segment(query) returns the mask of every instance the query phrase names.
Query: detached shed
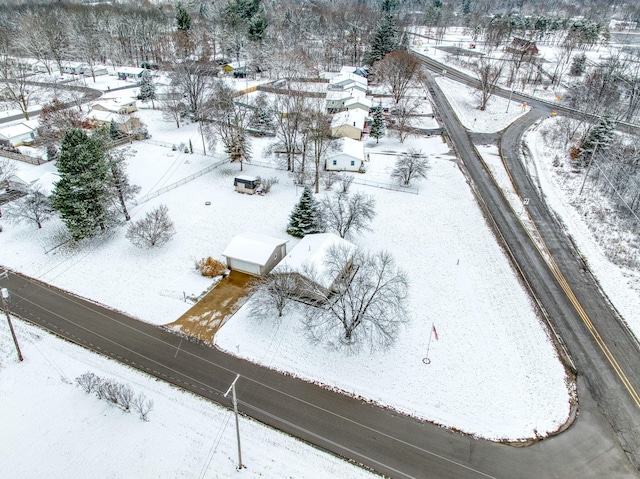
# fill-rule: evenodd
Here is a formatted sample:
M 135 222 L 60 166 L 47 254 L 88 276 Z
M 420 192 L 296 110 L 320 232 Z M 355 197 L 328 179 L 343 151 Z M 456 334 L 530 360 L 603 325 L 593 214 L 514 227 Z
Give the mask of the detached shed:
M 0 144 L 3 144 L 15 147 L 30 144 L 34 141 L 35 135 L 34 129 L 24 123 L 19 123 L 13 125 L 4 127 L 0 129 Z
M 257 177 L 253 176 L 238 176 L 234 178 L 234 185 L 237 192 L 242 193 L 249 194 L 253 195 L 256 191 L 259 185 L 259 181 Z
M 269 273 L 282 259 L 286 254 L 286 244 L 288 240 L 277 238 L 262 234 L 246 232 L 238 235 L 233 238 L 222 254 L 226 257 L 227 263 L 227 267 L 232 270 L 236 270 L 258 276 Z

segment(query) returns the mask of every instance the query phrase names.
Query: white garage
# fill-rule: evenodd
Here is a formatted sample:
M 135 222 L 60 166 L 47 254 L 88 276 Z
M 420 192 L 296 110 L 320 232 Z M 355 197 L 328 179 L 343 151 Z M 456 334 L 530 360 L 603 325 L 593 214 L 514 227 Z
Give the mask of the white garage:
M 266 274 L 270 272 L 272 268 L 276 266 L 286 254 L 286 244 L 288 240 L 281 239 L 258 233 L 243 233 L 234 237 L 222 254 L 227 259 L 227 266 L 229 269 L 239 271 L 258 276 Z

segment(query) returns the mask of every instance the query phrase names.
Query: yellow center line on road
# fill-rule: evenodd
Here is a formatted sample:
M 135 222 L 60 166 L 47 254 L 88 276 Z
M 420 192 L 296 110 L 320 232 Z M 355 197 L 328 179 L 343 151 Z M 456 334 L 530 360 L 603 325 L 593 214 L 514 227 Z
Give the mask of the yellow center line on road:
M 532 226 L 535 230 L 539 241 L 544 247 L 544 252 L 532 236 L 530 231 L 523 225 L 525 231 L 540 254 L 545 261 L 564 292 L 574 307 L 599 347 L 611 365 L 636 404 L 640 409 L 640 396 L 633 386 L 620 365 L 580 303 L 545 244 L 533 220 L 529 217 Z

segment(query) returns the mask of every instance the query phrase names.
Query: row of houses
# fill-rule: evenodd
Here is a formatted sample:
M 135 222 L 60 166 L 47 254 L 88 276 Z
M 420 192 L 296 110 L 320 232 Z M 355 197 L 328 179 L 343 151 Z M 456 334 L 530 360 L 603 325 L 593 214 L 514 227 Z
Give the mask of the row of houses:
M 326 170 L 347 171 L 360 171 L 364 166 L 365 156 L 363 143 L 360 141 L 367 128 L 367 120 L 374 101 L 367 95 L 368 89 L 368 81 L 356 67 L 344 66 L 338 75 L 330 79 L 325 98 L 327 112 L 332 114 L 331 129 L 331 135 L 337 139 L 334 152 L 328 155 L 325 166 Z

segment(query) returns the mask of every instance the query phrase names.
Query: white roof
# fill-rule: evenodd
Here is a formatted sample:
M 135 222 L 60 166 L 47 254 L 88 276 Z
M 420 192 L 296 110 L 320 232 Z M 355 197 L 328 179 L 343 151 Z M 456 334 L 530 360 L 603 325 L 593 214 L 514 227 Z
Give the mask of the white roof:
M 364 161 L 365 156 L 364 151 L 364 144 L 360 141 L 349 138 L 343 137 L 335 141 L 336 151 L 329 157 L 335 156 L 340 154 L 344 154 L 350 156 L 359 160 L 360 161 Z
M 353 73 L 358 69 L 354 66 L 342 66 L 340 72 L 340 74 L 346 74 Z
M 331 247 L 347 248 L 350 252 L 352 256 L 355 251 L 355 245 L 341 238 L 337 235 L 333 233 L 307 234 L 285 257 L 274 269 L 273 272 L 284 271 L 294 271 L 303 275 L 307 272 L 312 271 L 317 277 L 312 278 L 320 285 L 326 288 L 330 287 L 336 278 L 331 276 L 326 269 L 326 263 L 325 259 Z
M 359 75 L 352 73 L 346 74 L 341 74 L 329 80 L 331 84 L 337 84 L 356 83 L 361 85 L 366 86 L 368 83 L 367 79 Z
M 348 125 L 362 130 L 364 127 L 367 114 L 368 113 L 361 109 L 353 109 L 347 111 L 341 112 L 334 115 L 332 120 L 331 127 L 333 128 L 337 128 L 341 126 Z
M 117 68 L 116 73 L 118 73 L 129 74 L 138 75 L 145 70 L 144 68 L 130 67 L 122 67 L 118 69 Z
M 107 96 L 109 97 L 104 97 L 100 100 L 93 103 L 93 106 L 100 105 L 104 107 L 104 108 L 117 110 L 121 107 L 130 105 L 136 103 L 136 99 L 130 97 L 116 96 Z
M 345 101 L 345 107 L 349 108 L 352 105 L 357 104 L 362 105 L 366 107 L 367 111 L 372 107 L 373 103 L 371 99 L 367 98 L 363 95 L 364 96 L 355 96 Z
M 15 138 L 25 134 L 33 133 L 34 129 L 23 123 L 18 123 L 20 124 L 11 125 L 0 129 L 0 135 L 8 139 Z
M 263 266 L 268 262 L 276 248 L 288 242 L 288 240 L 272 237 L 264 234 L 247 232 L 238 235 L 233 238 L 222 254 L 223 256 L 240 260 Z
M 235 179 L 246 181 L 251 181 L 249 182 L 257 181 L 258 178 L 256 176 L 244 175 L 239 175 L 235 176 Z
M 125 124 L 130 117 L 127 115 L 123 115 L 112 112 L 99 110 L 92 110 L 88 115 L 88 119 L 93 119 L 98 121 L 109 122 L 113 120 L 117 124 Z
M 68 67 L 73 68 L 84 66 L 89 66 L 87 63 L 79 61 L 65 61 L 62 66 L 64 67 Z

